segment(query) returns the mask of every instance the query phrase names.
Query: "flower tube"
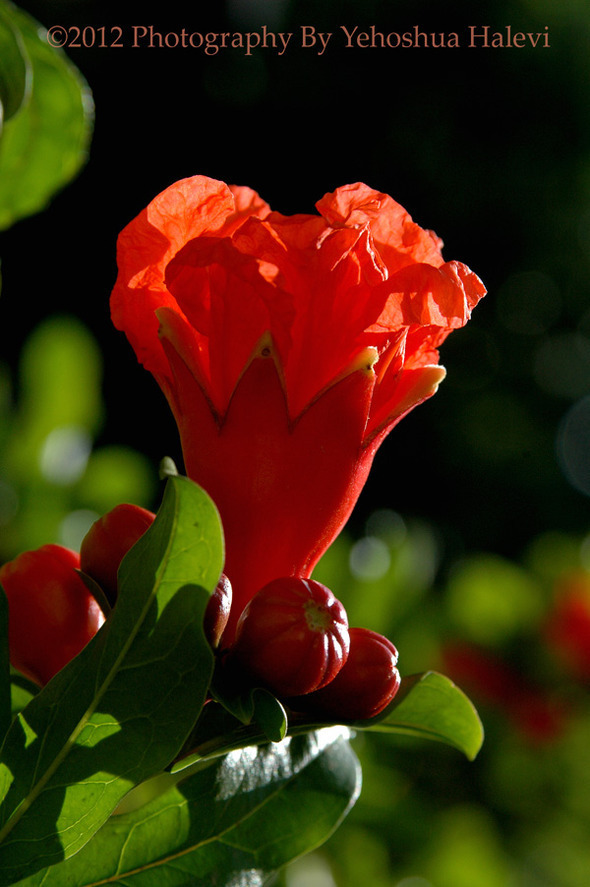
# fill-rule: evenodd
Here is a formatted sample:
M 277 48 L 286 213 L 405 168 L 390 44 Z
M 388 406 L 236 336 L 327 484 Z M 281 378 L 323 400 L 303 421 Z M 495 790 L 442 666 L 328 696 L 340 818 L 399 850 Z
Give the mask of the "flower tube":
M 485 290 L 479 278 L 460 262 L 445 262 L 435 233 L 421 229 L 395 200 L 360 183 L 342 187 L 317 202 L 318 214 L 286 216 L 275 212 L 253 191 L 198 175 L 175 183 L 155 198 L 121 233 L 118 243 L 119 274 L 111 299 L 112 322 L 126 334 L 140 361 L 154 376 L 168 399 L 179 429 L 186 472 L 210 494 L 219 509 L 226 537 L 226 572 L 235 591 L 227 637 L 231 638 L 239 614 L 258 589 L 279 576 L 307 576 L 346 522 L 363 487 L 378 446 L 402 417 L 435 392 L 446 371 L 438 363 L 438 347 L 452 330 L 464 325 Z

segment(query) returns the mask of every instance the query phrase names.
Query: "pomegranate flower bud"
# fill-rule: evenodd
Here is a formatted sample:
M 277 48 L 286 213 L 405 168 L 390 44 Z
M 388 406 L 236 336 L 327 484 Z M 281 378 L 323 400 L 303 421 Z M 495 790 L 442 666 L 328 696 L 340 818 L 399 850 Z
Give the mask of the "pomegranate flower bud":
M 25 552 L 0 568 L 0 582 L 7 596 L 9 609 L 9 639 L 10 661 L 26 677 L 43 686 L 73 658 L 78 654 L 104 623 L 104 614 L 77 571 L 80 565 L 79 558 L 75 552 L 58 545 L 49 544 L 35 550 Z
M 155 517 L 153 513 L 134 504 L 120 504 L 96 521 L 83 539 L 80 550 L 80 568 L 100 586 L 112 607 L 117 597 L 117 575 L 121 560 L 151 525 Z
M 137 505 L 124 503 L 117 506 L 97 520 L 91 527 L 82 542 L 80 552 L 80 569 L 100 586 L 112 607 L 116 603 L 118 589 L 118 571 L 123 558 L 144 533 L 148 530 L 155 518 L 155 514 Z M 231 584 L 223 573 L 218 584 L 207 605 L 204 620 L 204 628 L 207 639 L 213 648 L 217 647 L 228 620 L 231 606 L 232 594 Z
M 232 666 L 239 666 L 280 698 L 308 693 L 328 683 L 338 672 L 346 660 L 349 644 L 347 616 L 343 606 L 328 588 L 316 581 L 288 577 L 273 580 L 255 595 L 244 610 L 238 623 L 235 643 L 230 652 Z
M 401 681 L 397 667 L 398 654 L 394 645 L 384 636 L 365 628 L 351 628 L 349 632 L 350 638 L 350 648 L 348 658 L 342 669 L 326 687 L 299 700 L 291 700 L 294 708 L 312 712 L 322 717 L 335 720 L 350 721 L 370 719 L 382 712 L 393 699 L 398 691 Z
M 206 638 L 213 649 L 218 647 L 223 633 L 226 627 L 230 612 L 232 600 L 232 587 L 226 575 L 223 572 L 216 587 L 207 604 L 204 617 L 204 629 Z

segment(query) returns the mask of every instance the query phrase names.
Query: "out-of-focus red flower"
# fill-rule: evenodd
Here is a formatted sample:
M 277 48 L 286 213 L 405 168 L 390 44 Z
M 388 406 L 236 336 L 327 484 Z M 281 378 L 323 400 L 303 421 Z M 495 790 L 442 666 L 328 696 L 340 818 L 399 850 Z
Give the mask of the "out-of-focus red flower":
M 590 575 L 584 571 L 577 571 L 562 577 L 556 586 L 554 603 L 548 615 L 544 629 L 544 636 L 548 645 L 572 675 L 585 682 L 590 681 Z
M 444 670 L 475 702 L 485 704 L 503 713 L 524 737 L 534 743 L 545 743 L 559 738 L 567 723 L 569 712 L 563 702 L 551 691 L 532 684 L 510 665 L 493 653 L 468 643 L 456 642 L 447 644 L 442 651 L 442 661 Z
M 464 264 L 443 261 L 439 238 L 415 224 L 406 211 L 389 196 L 360 183 L 342 187 L 317 202 L 318 215 L 285 216 L 275 212 L 252 190 L 198 176 L 177 182 L 162 193 L 121 233 L 118 244 L 119 275 L 110 301 L 114 324 L 126 333 L 140 361 L 155 375 L 171 406 L 179 428 L 187 474 L 205 488 L 219 507 L 226 538 L 226 570 L 234 590 L 230 635 L 242 609 L 257 590 L 278 576 L 307 576 L 347 520 L 366 479 L 373 457 L 384 437 L 407 412 L 433 394 L 444 375 L 436 350 L 452 329 L 463 326 L 485 291 L 481 281 Z

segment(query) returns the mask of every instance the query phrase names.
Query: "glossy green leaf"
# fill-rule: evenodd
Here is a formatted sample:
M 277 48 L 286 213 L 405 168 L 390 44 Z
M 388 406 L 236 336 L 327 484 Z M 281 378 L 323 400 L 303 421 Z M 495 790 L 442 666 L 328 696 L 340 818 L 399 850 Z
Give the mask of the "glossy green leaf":
M 275 742 L 281 740 L 285 737 L 288 725 L 286 712 L 281 702 L 271 693 L 263 688 L 257 688 L 253 694 L 254 708 L 253 719 L 260 727 L 264 733 L 267 739 Z
M 16 114 L 5 123 L 0 141 L 0 229 L 6 228 L 19 219 L 43 209 L 54 194 L 71 180 L 86 160 L 93 115 L 91 92 L 80 74 L 63 53 L 47 44 L 45 32 L 31 17 L 1 0 L 4 14 L 9 16 L 11 25 L 30 62 L 32 74 L 29 93 Z
M 14 116 L 28 97 L 30 82 L 31 68 L 20 33 L 13 20 L 14 7 L 10 4 L 0 0 L 0 125 Z
M 255 745 L 263 745 L 268 741 L 265 729 L 255 720 L 245 723 L 229 712 L 223 705 L 210 701 L 205 707 L 178 758 L 170 768 L 170 772 L 175 773 L 197 766 L 203 761 Z M 302 735 L 314 731 L 313 725 L 306 725 L 304 729 L 291 731 L 290 735 Z M 285 710 L 281 707 L 282 711 L 286 721 Z
M 347 722 L 355 730 L 367 730 L 386 733 L 411 735 L 419 738 L 439 741 L 457 749 L 471 759 L 475 758 L 483 741 L 483 728 L 477 712 L 468 697 L 446 677 L 434 671 L 403 678 L 400 690 L 391 704 L 380 716 L 367 720 Z M 179 769 L 207 756 L 223 753 L 264 741 L 265 735 L 256 719 L 245 720 L 238 709 L 232 711 L 223 699 L 223 706 L 211 704 L 206 708 L 191 734 L 184 749 L 185 759 L 180 759 L 174 766 Z M 334 724 L 331 720 L 320 721 L 298 712 L 288 712 L 288 735 L 293 736 Z
M 78 852 L 101 826 L 131 787 L 160 771 L 177 755 L 202 707 L 213 668 L 213 656 L 203 631 L 203 616 L 209 597 L 216 585 L 223 563 L 223 542 L 218 513 L 207 495 L 188 479 L 179 477 L 168 480 L 161 509 L 149 530 L 129 552 L 121 565 L 119 597 L 110 618 L 77 658 L 73 660 L 17 715 L 0 754 L 0 884 L 10 883 Z
M 475 758 L 483 742 L 483 728 L 476 710 L 466 695 L 448 678 L 436 672 L 428 672 L 424 674 L 410 676 L 403 679 L 400 689 L 392 704 L 381 717 L 371 721 L 357 722 L 356 727 L 380 732 L 404 734 L 442 742 L 461 751 L 471 760 Z
M 194 885 L 201 887 L 260 886 L 271 872 L 325 841 L 341 821 L 355 801 L 360 789 L 360 766 L 347 740 L 348 732 L 342 728 L 331 728 L 268 746 L 244 749 L 216 760 L 135 811 L 112 817 L 88 845 L 70 860 L 24 881 L 22 887 L 81 887 L 101 882 L 147 887 Z
M 8 633 L 8 602 L 4 590 L 0 584 L 0 743 L 7 731 L 11 721 L 11 689 L 9 656 Z

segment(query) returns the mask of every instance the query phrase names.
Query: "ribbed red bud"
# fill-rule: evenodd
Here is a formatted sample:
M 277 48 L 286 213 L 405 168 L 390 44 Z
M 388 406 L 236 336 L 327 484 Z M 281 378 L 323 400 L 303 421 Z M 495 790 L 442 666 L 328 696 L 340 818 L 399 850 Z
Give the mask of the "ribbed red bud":
M 346 660 L 349 646 L 348 621 L 344 607 L 327 587 L 314 580 L 286 577 L 271 581 L 254 596 L 241 615 L 237 627 L 235 643 L 231 651 L 231 660 L 279 696 L 284 697 L 308 693 L 325 685 L 334 678 Z
M 380 634 L 364 628 L 350 628 L 350 648 L 347 661 L 335 678 L 324 688 L 293 702 L 296 707 L 334 720 L 351 721 L 368 719 L 376 716 L 393 700 L 401 681 L 397 667 L 398 653 L 393 643 Z

